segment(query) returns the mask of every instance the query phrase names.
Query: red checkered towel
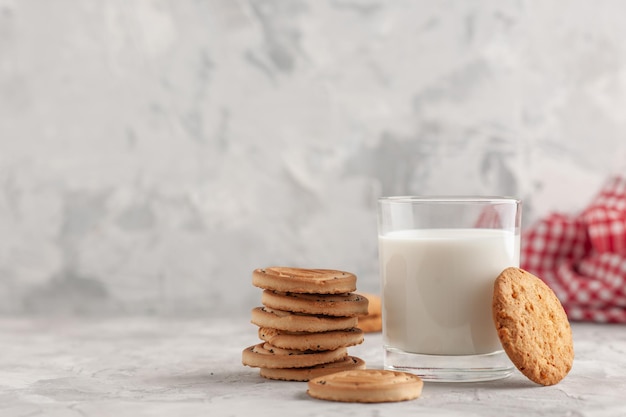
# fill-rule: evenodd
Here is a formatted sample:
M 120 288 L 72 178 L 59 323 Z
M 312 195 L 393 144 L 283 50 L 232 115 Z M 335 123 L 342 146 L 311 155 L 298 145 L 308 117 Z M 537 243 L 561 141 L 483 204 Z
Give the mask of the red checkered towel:
M 571 320 L 619 323 L 626 323 L 626 179 L 619 177 L 610 179 L 588 207 L 577 215 L 553 214 L 535 224 L 522 234 L 521 267 L 543 279 L 556 293 Z

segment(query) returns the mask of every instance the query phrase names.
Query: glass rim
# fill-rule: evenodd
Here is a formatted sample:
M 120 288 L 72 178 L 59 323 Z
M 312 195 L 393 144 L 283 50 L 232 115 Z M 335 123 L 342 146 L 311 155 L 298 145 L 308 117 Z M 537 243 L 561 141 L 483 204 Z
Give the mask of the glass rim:
M 504 204 L 509 203 L 520 204 L 522 199 L 508 196 L 490 196 L 468 195 L 426 195 L 424 196 L 408 195 L 402 196 L 385 196 L 377 198 L 379 203 L 391 202 L 396 203 L 454 203 L 465 204 L 469 203 L 486 204 L 497 203 Z

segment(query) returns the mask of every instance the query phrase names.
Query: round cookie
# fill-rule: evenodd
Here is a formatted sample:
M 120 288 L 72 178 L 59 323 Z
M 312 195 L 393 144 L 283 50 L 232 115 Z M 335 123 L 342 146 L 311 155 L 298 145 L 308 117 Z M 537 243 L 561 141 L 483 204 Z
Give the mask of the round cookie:
M 574 352 L 571 328 L 566 314 L 560 302 L 552 290 L 540 279 L 528 272 L 518 268 L 507 268 L 497 278 L 494 284 L 492 311 L 494 323 L 503 348 L 515 366 L 529 379 L 541 385 L 553 385 L 562 380 L 573 366 Z
M 362 359 L 352 356 L 347 356 L 337 361 L 305 368 L 260 368 L 260 375 L 265 378 L 269 379 L 291 381 L 305 381 L 332 373 L 353 369 L 365 369 L 366 365 Z
M 368 311 L 366 315 L 359 316 L 358 321 L 358 327 L 367 333 L 382 331 L 382 303 L 379 295 L 368 293 L 362 293 L 362 295 L 368 299 Z
M 360 294 L 368 299 L 368 315 L 382 315 L 382 303 L 381 298 L 379 295 L 371 293 L 362 293 Z
M 291 332 L 277 329 L 260 327 L 258 331 L 259 338 L 269 343 L 274 346 L 285 349 L 306 350 L 320 351 L 325 350 L 333 350 L 342 347 L 348 347 L 357 345 L 362 343 L 364 339 L 363 331 L 357 328 L 353 328 L 345 330 L 341 330 L 322 332 Z
M 348 402 L 361 402 L 366 403 L 403 401 L 418 398 L 421 394 L 424 382 L 417 376 L 409 373 L 386 370 L 369 370 L 353 370 L 343 371 L 311 379 L 308 383 L 308 394 L 312 397 L 325 400 Z
M 252 310 L 252 317 L 251 322 L 257 326 L 295 332 L 320 332 L 349 329 L 357 326 L 358 321 L 357 317 L 334 317 L 319 315 L 312 315 L 298 314 L 280 310 L 276 310 L 265 307 L 257 307 Z
M 356 276 L 350 272 L 326 269 L 309 269 L 276 266 L 253 270 L 252 281 L 253 285 L 260 288 L 283 292 L 307 293 L 316 294 L 339 294 L 352 292 L 356 290 Z
M 359 317 L 358 321 L 358 325 L 357 327 L 367 333 L 382 332 L 382 315 L 367 315 L 365 316 Z
M 347 351 L 344 347 L 331 351 L 304 351 L 288 350 L 275 347 L 267 343 L 262 343 L 246 348 L 242 353 L 242 363 L 250 367 L 269 368 L 292 368 L 309 367 L 321 364 L 333 362 L 339 360 L 347 355 Z
M 314 294 L 286 293 L 268 290 L 264 290 L 261 297 L 262 304 L 268 307 L 275 309 L 299 313 L 349 317 L 367 314 L 368 310 L 368 299 L 361 295 L 353 293 L 341 294 Z

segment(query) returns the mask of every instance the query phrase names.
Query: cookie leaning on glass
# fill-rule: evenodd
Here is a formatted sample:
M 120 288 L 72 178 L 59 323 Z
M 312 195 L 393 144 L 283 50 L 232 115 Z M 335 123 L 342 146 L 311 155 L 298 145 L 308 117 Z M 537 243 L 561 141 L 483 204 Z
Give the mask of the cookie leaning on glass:
M 553 385 L 561 381 L 571 370 L 574 358 L 574 351 L 571 327 L 566 314 L 557 296 L 541 279 L 522 269 L 512 267 L 504 270 L 495 280 L 492 307 L 493 319 L 502 347 L 515 366 L 529 379 L 541 385 Z

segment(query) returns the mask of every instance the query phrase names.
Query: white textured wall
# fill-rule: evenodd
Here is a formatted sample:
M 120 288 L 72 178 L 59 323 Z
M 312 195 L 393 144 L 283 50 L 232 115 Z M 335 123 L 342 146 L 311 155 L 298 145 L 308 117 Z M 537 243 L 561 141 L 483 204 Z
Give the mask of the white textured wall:
M 260 292 L 250 285 L 250 272 L 255 267 L 278 264 L 349 269 L 359 275 L 361 290 L 377 289 L 377 257 L 374 200 L 380 194 L 509 194 L 524 198 L 527 222 L 553 209 L 573 211 L 584 205 L 607 175 L 626 169 L 626 3 L 621 1 L 383 1 L 367 0 L 251 1 L 0 0 L 0 312 L 141 313 L 205 313 L 217 310 L 245 313 L 259 302 Z

